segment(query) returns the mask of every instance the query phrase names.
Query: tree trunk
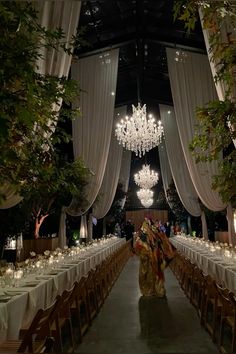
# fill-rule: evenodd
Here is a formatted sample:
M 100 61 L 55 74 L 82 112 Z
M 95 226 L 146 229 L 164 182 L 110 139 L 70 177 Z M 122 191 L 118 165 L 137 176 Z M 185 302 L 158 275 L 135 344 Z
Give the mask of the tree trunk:
M 44 215 L 40 217 L 36 217 L 35 222 L 34 238 L 37 239 L 41 236 L 39 234 L 40 228 L 44 220 L 49 214 L 45 214 L 47 215 Z

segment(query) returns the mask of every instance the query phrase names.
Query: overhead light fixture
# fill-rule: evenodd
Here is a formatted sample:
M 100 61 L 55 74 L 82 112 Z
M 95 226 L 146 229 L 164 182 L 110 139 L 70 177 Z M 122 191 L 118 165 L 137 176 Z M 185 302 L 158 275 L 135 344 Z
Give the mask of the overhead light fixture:
M 153 191 L 149 189 L 140 189 L 137 193 L 138 198 L 141 200 L 145 200 L 152 199 L 153 197 Z
M 158 178 L 158 173 L 153 170 L 150 170 L 150 165 L 144 164 L 139 172 L 134 175 L 134 180 L 136 184 L 140 187 L 145 189 L 149 189 L 151 188 L 158 183 L 159 177 Z
M 143 207 L 144 206 L 145 208 L 149 208 L 153 203 L 153 199 L 151 198 L 149 199 L 145 200 L 147 199 L 141 199 L 140 201 Z
M 147 118 L 146 107 L 145 103 L 142 107 L 139 102 L 136 108 L 133 104 L 132 107 L 133 113 L 131 117 L 126 116 L 125 119 L 121 119 L 117 126 L 115 130 L 115 134 L 120 144 L 125 148 L 134 152 L 137 156 L 142 157 L 147 152 L 161 143 L 164 131 L 160 120 L 157 125 L 154 117 L 150 114 Z

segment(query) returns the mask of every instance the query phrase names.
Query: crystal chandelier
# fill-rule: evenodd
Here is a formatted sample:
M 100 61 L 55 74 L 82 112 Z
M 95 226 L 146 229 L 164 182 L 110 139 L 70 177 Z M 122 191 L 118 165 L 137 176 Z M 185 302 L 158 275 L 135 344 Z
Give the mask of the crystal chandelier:
M 149 199 L 145 200 L 147 199 L 142 199 L 140 200 L 141 204 L 146 208 L 149 208 L 153 203 L 153 199 L 151 198 Z
M 134 151 L 136 155 L 140 157 L 153 148 L 160 144 L 164 131 L 160 121 L 156 124 L 155 120 L 152 115 L 147 116 L 146 109 L 146 105 L 141 106 L 139 102 L 136 108 L 133 104 L 132 107 L 133 113 L 131 117 L 126 116 L 125 119 L 121 119 L 120 123 L 118 123 L 115 130 L 115 134 L 119 142 L 125 148 L 129 150 Z
M 141 200 L 145 200 L 152 199 L 153 197 L 153 191 L 149 189 L 140 189 L 137 193 L 138 198 Z
M 145 189 L 149 189 L 153 187 L 153 186 L 157 184 L 159 177 L 158 178 L 158 173 L 152 170 L 150 170 L 150 165 L 144 164 L 146 165 L 143 165 L 141 170 L 136 174 L 134 176 L 134 180 L 136 184 L 140 187 Z

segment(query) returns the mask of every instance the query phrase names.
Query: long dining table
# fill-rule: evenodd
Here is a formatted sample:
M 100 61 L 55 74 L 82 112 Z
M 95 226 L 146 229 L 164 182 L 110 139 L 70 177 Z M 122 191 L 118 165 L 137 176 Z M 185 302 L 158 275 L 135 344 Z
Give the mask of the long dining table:
M 210 247 L 206 247 L 206 245 L 196 242 L 190 237 L 176 236 L 170 238 L 170 241 L 177 251 L 182 254 L 188 258 L 194 263 L 202 270 L 204 274 L 209 275 L 218 283 L 225 287 L 236 295 L 236 259 L 228 258 L 216 252 L 211 252 Z
M 123 245 L 127 241 L 116 237 L 112 237 L 102 242 L 94 243 L 89 247 L 87 247 L 75 257 L 72 259 L 70 257 L 53 269 L 49 268 L 44 270 L 43 274 L 32 274 L 23 279 L 20 286 L 0 288 L 0 342 L 6 340 L 13 340 L 18 339 L 20 329 L 29 325 L 38 309 L 42 308 L 46 308 L 52 304 L 56 296 L 62 294 L 63 291 L 72 287 L 75 281 L 79 281 L 82 277 L 87 275 L 90 270 L 94 268 Z

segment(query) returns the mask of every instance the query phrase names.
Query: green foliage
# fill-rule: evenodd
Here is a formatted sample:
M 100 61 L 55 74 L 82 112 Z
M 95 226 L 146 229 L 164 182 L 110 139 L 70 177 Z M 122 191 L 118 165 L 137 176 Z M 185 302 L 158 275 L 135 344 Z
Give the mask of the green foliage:
M 63 154 L 56 149 L 63 143 L 68 143 L 71 138 L 58 122 L 74 118 L 79 112 L 70 108 L 58 110 L 62 102 L 64 107 L 69 107 L 72 100 L 79 95 L 78 83 L 63 77 L 59 77 L 39 73 L 38 66 L 39 60 L 43 59 L 45 49 L 65 52 L 70 56 L 73 51 L 73 47 L 81 45 L 81 33 L 67 41 L 61 28 L 54 30 L 49 30 L 39 25 L 37 15 L 33 2 L 17 1 L 1 1 L 0 6 L 0 98 L 1 102 L 0 109 L 0 185 L 7 183 L 14 187 L 16 191 L 24 197 L 23 201 L 14 209 L 21 220 L 18 224 L 20 231 L 30 229 L 29 224 L 35 223 L 34 231 L 38 238 L 40 225 L 48 215 L 53 212 L 57 213 L 63 205 L 68 205 L 74 196 L 79 204 L 84 200 L 84 189 L 89 175 L 89 171 L 80 160 L 70 163 L 63 160 Z M 6 225 L 5 234 L 13 232 L 11 227 Z M 7 211 L 12 223 L 15 219 L 11 212 Z
M 189 32 L 195 28 L 196 23 L 198 20 L 198 5 L 197 1 L 193 0 L 185 1 L 187 0 L 178 0 L 174 2 L 173 12 L 174 14 L 174 21 L 179 20 L 184 21 L 186 30 Z
M 60 139 L 68 138 L 65 134 L 60 137 L 53 134 L 58 120 L 57 106 L 63 101 L 68 104 L 79 92 L 78 84 L 64 77 L 60 78 L 53 76 L 39 74 L 36 70 L 36 63 L 42 56 L 43 48 L 54 48 L 65 51 L 71 55 L 72 48 L 76 41 L 74 37 L 69 43 L 65 43 L 65 35 L 60 28 L 54 31 L 47 30 L 37 23 L 37 13 L 33 7 L 32 3 L 15 1 L 0 2 L 0 33 L 1 37 L 0 46 L 0 147 L 0 184 L 3 185 L 6 181 L 15 187 L 19 191 L 27 179 L 28 173 L 37 175 L 41 164 L 45 161 L 45 168 L 49 163 L 53 148 L 53 144 Z M 69 110 L 69 116 L 73 116 L 75 112 Z
M 175 215 L 177 219 L 178 222 L 186 221 L 188 214 L 184 207 L 183 206 L 181 201 L 180 200 L 174 184 L 173 179 L 172 181 L 169 186 L 169 187 L 166 192 L 167 196 L 167 200 L 170 207 L 172 211 Z
M 202 161 L 207 161 L 218 160 L 222 154 L 222 150 L 226 148 L 236 137 L 236 132 L 229 128 L 229 123 L 232 125 L 236 124 L 236 104 L 228 100 L 223 101 L 213 101 L 209 103 L 206 107 L 197 108 L 198 125 L 196 129 L 196 133 L 194 138 L 190 145 L 190 149 L 195 157 L 197 162 Z
M 209 102 L 205 107 L 198 107 L 196 112 L 198 120 L 198 124 L 195 135 L 190 145 L 190 149 L 195 157 L 197 162 L 217 160 L 219 168 L 219 174 L 213 177 L 212 188 L 218 191 L 223 201 L 235 204 L 236 194 L 236 158 L 235 149 L 229 153 L 225 154 L 223 161 L 221 157 L 223 152 L 232 144 L 232 140 L 236 138 L 236 117 L 235 92 L 236 81 L 234 72 L 236 63 L 236 41 L 233 37 L 233 33 L 229 32 L 223 41 L 221 28 L 225 29 L 230 22 L 231 28 L 236 28 L 236 5 L 234 1 L 212 1 L 176 0 L 174 4 L 174 20 L 178 19 L 184 21 L 186 30 L 189 31 L 193 30 L 198 20 L 198 12 L 200 4 L 203 16 L 203 27 L 209 32 L 209 52 L 212 60 L 216 66 L 216 74 L 214 78 L 215 82 L 221 82 L 225 89 L 225 100 Z
M 21 191 L 24 198 L 23 203 L 28 209 L 33 219 L 49 214 L 59 209 L 64 205 L 68 205 L 74 196 L 79 204 L 84 200 L 84 188 L 87 183 L 89 172 L 80 159 L 70 163 L 65 163 L 58 160 L 58 156 L 55 154 L 55 159 L 46 165 L 43 165 L 41 169 L 38 169 L 38 176 L 29 173 L 27 177 L 27 182 L 22 186 Z
M 118 184 L 115 196 L 111 207 L 109 211 L 107 217 L 106 215 L 107 220 L 113 221 L 115 223 L 120 223 L 123 221 L 124 217 L 124 210 L 122 209 L 121 208 L 120 204 L 123 199 L 125 198 L 126 194 L 123 189 L 123 185 L 120 183 L 118 183 Z

